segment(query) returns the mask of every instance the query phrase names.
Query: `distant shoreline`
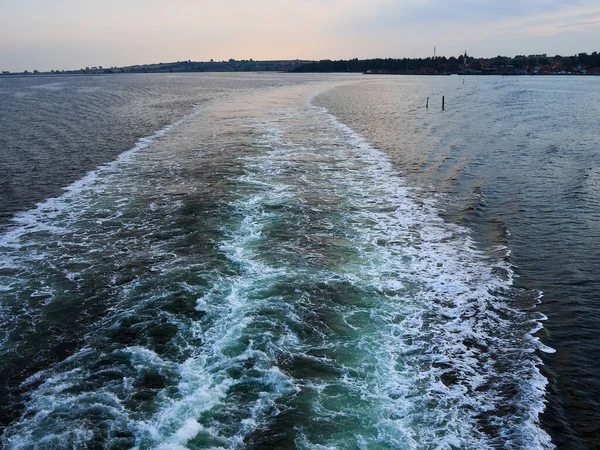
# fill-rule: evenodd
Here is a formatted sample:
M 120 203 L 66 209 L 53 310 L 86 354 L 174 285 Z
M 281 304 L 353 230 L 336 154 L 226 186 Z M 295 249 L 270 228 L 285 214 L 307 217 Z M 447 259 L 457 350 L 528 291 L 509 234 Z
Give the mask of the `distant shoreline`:
M 528 76 L 526 77 L 535 76 L 584 76 L 600 76 L 600 73 L 592 73 L 588 74 L 576 73 L 567 73 L 563 74 L 559 73 L 519 74 L 486 73 L 406 73 L 396 72 L 398 73 L 390 72 L 363 72 L 362 75 L 378 75 L 401 76 L 450 76 L 454 75 L 459 76 L 508 76 L 512 77 L 521 76 Z
M 526 77 L 549 76 L 572 77 L 599 77 L 600 73 L 590 73 L 586 74 L 578 73 L 563 73 L 517 74 L 485 73 L 419 73 L 385 72 L 320 72 L 316 71 L 312 72 L 300 72 L 270 71 L 266 70 L 264 71 L 218 71 L 176 72 L 172 73 L 166 72 L 137 72 L 88 74 L 86 73 L 53 73 L 25 74 L 21 73 L 7 74 L 0 74 L 0 79 L 27 78 L 50 78 L 73 77 L 92 77 L 115 76 L 148 75 L 176 75 L 206 73 L 224 74 L 241 73 L 271 73 L 294 74 L 314 74 L 318 73 L 325 74 L 352 74 L 388 76 L 407 76 L 411 77 L 418 76 L 483 76 L 488 77 L 493 76 Z
M 228 61 L 193 62 L 192 60 L 165 63 L 138 65 L 119 67 L 87 67 L 75 70 L 26 71 L 11 73 L 7 71 L 0 71 L 0 76 L 12 76 L 71 75 L 102 75 L 144 73 L 174 73 L 225 72 L 288 72 L 301 66 L 315 62 L 306 60 L 276 60 L 270 61 L 238 60 L 232 59 Z
M 499 56 L 491 58 L 476 58 L 465 54 L 457 57 L 397 58 L 387 58 L 336 60 L 269 60 L 263 61 L 231 59 L 227 61 L 182 61 L 106 68 L 101 66 L 87 67 L 76 70 L 27 71 L 11 73 L 7 71 L 0 71 L 0 77 L 29 76 L 82 75 L 130 74 L 149 73 L 169 73 L 173 74 L 190 73 L 277 72 L 300 73 L 351 73 L 401 75 L 512 75 L 600 75 L 600 53 L 594 52 L 589 55 L 585 53 L 569 56 L 539 54 L 526 56 L 521 54 L 514 57 Z

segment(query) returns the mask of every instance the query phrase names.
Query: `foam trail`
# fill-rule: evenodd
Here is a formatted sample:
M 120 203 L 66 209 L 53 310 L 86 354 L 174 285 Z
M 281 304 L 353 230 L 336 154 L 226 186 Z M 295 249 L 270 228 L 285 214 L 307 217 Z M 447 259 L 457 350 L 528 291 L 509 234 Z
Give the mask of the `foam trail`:
M 191 114 L 162 128 L 152 135 L 140 138 L 132 148 L 121 153 L 115 160 L 90 171 L 81 178 L 63 189 L 65 193 L 58 197 L 45 200 L 32 209 L 24 212 L 17 213 L 12 220 L 16 227 L 0 235 L 0 246 L 10 247 L 16 245 L 18 241 L 24 234 L 42 231 L 58 231 L 62 229 L 52 224 L 58 219 L 67 218 L 74 222 L 84 213 L 85 209 L 72 208 L 72 203 L 78 200 L 83 194 L 100 195 L 109 183 L 113 181 L 113 177 L 118 176 L 131 164 L 133 158 L 140 152 L 148 148 L 158 140 L 162 138 L 171 130 L 197 115 L 200 111 L 196 110 Z
M 541 376 L 536 351 L 545 349 L 531 334 L 540 328 L 541 315 L 518 306 L 534 306 L 540 294 L 513 288 L 511 267 L 476 250 L 466 228 L 445 223 L 438 214 L 436 200 L 407 185 L 383 154 L 324 110 L 301 102 L 285 107 L 291 101 L 273 96 L 247 109 L 235 106 L 235 128 L 250 128 L 252 135 L 236 156 L 243 172 L 232 171 L 221 188 L 232 193 L 225 203 L 193 211 L 168 199 L 158 200 L 141 223 L 124 208 L 127 226 L 160 236 L 150 245 L 142 244 L 140 253 L 154 257 L 143 276 L 113 286 L 116 301 L 85 339 L 85 344 L 74 354 L 22 384 L 31 394 L 24 415 L 5 432 L 2 443 L 13 448 L 29 448 L 39 438 L 49 445 L 91 446 L 99 443 L 130 448 L 353 448 L 444 449 L 553 448 L 546 433 L 538 427 L 546 380 Z M 218 219 L 218 230 L 203 240 L 197 232 L 207 225 L 206 218 Z M 194 221 L 186 229 L 176 220 Z
M 406 329 L 400 332 L 410 336 L 411 345 L 420 339 L 427 350 L 423 357 L 431 363 L 430 373 L 419 373 L 418 378 L 428 377 L 427 401 L 431 401 L 431 393 L 440 392 L 449 397 L 439 402 L 446 408 L 451 404 L 472 411 L 467 417 L 454 416 L 455 435 L 437 441 L 441 447 L 480 448 L 503 446 L 507 448 L 554 448 L 547 433 L 539 427 L 539 414 L 543 411 L 546 381 L 537 368 L 542 362 L 531 354 L 535 351 L 554 352 L 532 335 L 542 327 L 540 322 L 546 319 L 542 314 L 519 310 L 517 299 L 529 297 L 530 306 L 540 302 L 541 293 L 521 291 L 512 287 L 514 274 L 510 266 L 500 259 L 490 267 L 488 258 L 475 249 L 466 229 L 443 223 L 436 210 L 436 202 L 419 197 L 418 192 L 404 191 L 410 200 L 420 203 L 419 212 L 407 221 L 405 208 L 395 214 L 390 227 L 384 226 L 386 237 L 367 234 L 363 239 L 387 239 L 387 243 L 402 242 L 402 236 L 388 234 L 397 227 L 419 229 L 418 240 L 411 250 L 418 250 L 409 278 L 415 283 L 425 283 L 425 292 L 421 293 L 423 310 L 409 316 Z M 346 135 L 351 143 L 365 153 L 362 158 L 374 163 L 374 179 L 386 181 L 382 189 L 395 197 L 402 182 L 395 174 L 386 155 L 373 148 L 359 135 L 329 114 L 332 123 Z M 465 441 L 465 431 L 473 428 L 472 438 Z M 404 389 L 403 382 L 391 388 L 395 392 Z M 512 414 L 503 412 L 503 408 L 517 410 Z M 378 223 L 385 224 L 388 219 L 380 216 Z M 515 328 L 522 334 L 515 339 Z M 501 268 L 502 278 L 494 274 Z M 429 324 L 424 323 L 425 316 L 433 322 Z M 487 428 L 495 428 L 491 437 Z M 486 421 L 492 426 L 482 426 Z

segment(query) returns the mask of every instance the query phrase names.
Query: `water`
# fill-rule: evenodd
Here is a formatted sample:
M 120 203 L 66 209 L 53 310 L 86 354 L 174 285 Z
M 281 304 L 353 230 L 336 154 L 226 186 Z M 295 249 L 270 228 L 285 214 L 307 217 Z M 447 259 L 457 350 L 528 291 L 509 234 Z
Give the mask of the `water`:
M 544 258 L 568 253 L 570 239 L 589 249 L 577 261 L 594 272 L 594 246 L 567 232 L 562 221 L 503 203 L 508 191 L 529 205 L 547 208 L 538 197 L 549 193 L 532 178 L 530 145 L 519 133 L 533 132 L 560 148 L 577 140 L 535 128 L 551 119 L 533 115 L 528 128 L 517 119 L 518 104 L 505 98 L 546 95 L 550 79 L 523 81 L 521 86 L 496 78 L 474 80 L 474 86 L 458 87 L 457 79 L 255 74 L 230 76 L 208 75 L 138 77 L 59 78 L 69 92 L 83 82 L 126 98 L 116 111 L 110 100 L 95 113 L 121 130 L 93 161 L 80 162 L 76 145 L 59 157 L 78 177 L 59 195 L 60 176 L 38 171 L 32 178 L 55 195 L 32 207 L 40 194 L 31 193 L 2 202 L 6 226 L 0 240 L 1 335 L 3 445 L 8 448 L 487 448 L 551 448 L 569 438 L 579 448 L 592 448 L 595 437 L 576 428 L 577 413 L 560 386 L 571 372 L 583 377 L 593 367 L 587 343 L 587 369 L 564 362 L 564 348 L 586 340 L 568 335 L 570 325 L 552 317 L 579 313 L 559 296 L 557 263 Z M 35 87 L 37 80 L 1 80 L 0 96 L 20 92 L 52 92 L 52 101 L 73 102 L 72 97 Z M 149 132 L 123 123 L 133 110 L 141 124 L 152 119 L 171 100 L 171 111 Z M 447 91 L 448 112 L 422 110 L 421 98 Z M 598 211 L 588 200 L 589 209 L 565 212 L 566 224 L 587 218 L 590 228 Z M 580 413 L 594 417 L 593 386 L 577 398 Z M 550 244 L 542 233 L 526 229 L 531 220 L 557 234 Z M 559 191 L 565 170 L 583 159 L 579 153 L 550 183 Z M 593 325 L 594 298 L 582 296 Z M 9 182 L 24 191 L 28 181 L 16 176 Z M 45 154 L 43 146 L 32 140 L 32 154 Z M 89 132 L 89 121 L 81 120 L 78 134 Z M 585 135 L 588 143 L 600 142 L 591 130 Z M 506 167 L 519 154 L 518 171 Z M 3 132 L 3 142 L 14 142 L 17 136 Z M 512 176 L 511 187 L 493 180 Z M 492 146 L 486 129 L 499 132 Z M 0 121 L 20 120 L 5 114 Z M 502 157 L 499 147 L 513 150 Z M 527 144 L 517 152 L 510 145 Z
M 291 83 L 290 79 L 276 79 L 254 74 L 235 77 L 212 75 L 195 76 L 180 75 L 82 76 L 20 78 L 0 79 L 0 131 L 0 188 L 4 194 L 0 199 L 0 227 L 4 227 L 14 214 L 45 199 L 59 195 L 62 188 L 71 184 L 98 165 L 112 160 L 124 151 L 132 148 L 138 139 L 148 136 L 190 113 L 194 108 L 214 98 L 225 98 L 236 92 Z
M 546 395 L 548 406 L 542 418 L 544 428 L 549 430 L 559 448 L 597 448 L 600 444 L 600 414 L 597 328 L 600 321 L 598 294 L 600 290 L 600 198 L 598 194 L 600 167 L 600 129 L 593 124 L 600 113 L 600 80 L 593 78 L 498 78 L 469 78 L 452 77 L 442 80 L 405 79 L 399 81 L 382 79 L 362 85 L 362 89 L 338 89 L 322 97 L 330 110 L 385 151 L 412 181 L 444 195 L 442 214 L 446 220 L 468 226 L 487 253 L 508 246 L 511 252 L 507 260 L 517 272 L 516 286 L 529 290 L 543 291 L 543 300 L 537 309 L 549 318 L 538 336 L 557 353 L 543 355 L 542 373 L 550 382 Z M 441 95 L 446 95 L 447 111 L 440 113 Z M 421 106 L 430 95 L 430 111 Z

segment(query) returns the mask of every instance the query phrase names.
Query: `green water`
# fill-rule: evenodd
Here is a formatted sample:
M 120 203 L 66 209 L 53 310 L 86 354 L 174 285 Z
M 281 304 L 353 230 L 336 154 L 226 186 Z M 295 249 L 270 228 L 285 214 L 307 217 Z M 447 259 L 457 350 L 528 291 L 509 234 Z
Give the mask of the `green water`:
M 7 448 L 265 448 L 416 449 L 552 448 L 547 435 L 538 425 L 546 380 L 538 372 L 540 343 L 530 334 L 540 328 L 541 315 L 529 310 L 538 300 L 538 293 L 513 288 L 509 264 L 476 249 L 468 229 L 442 220 L 435 197 L 407 184 L 385 155 L 309 100 L 335 83 L 329 82 L 251 93 L 201 107 L 198 112 L 91 175 L 60 198 L 45 203 L 21 217 L 21 225 L 2 237 L 3 359 L 32 373 L 18 388 L 24 393 L 23 410 L 1 436 Z M 24 360 L 37 348 L 40 359 Z M 46 340 L 62 345 L 40 345 Z

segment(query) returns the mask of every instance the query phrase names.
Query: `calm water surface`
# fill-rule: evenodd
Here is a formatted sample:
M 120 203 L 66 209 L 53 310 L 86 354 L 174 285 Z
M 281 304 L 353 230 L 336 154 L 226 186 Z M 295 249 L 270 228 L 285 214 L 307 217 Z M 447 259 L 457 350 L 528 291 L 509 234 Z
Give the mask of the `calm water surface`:
M 264 74 L 181 76 L 79 77 L 0 79 L 0 277 L 1 441 L 6 448 L 395 448 L 404 449 L 565 448 L 590 449 L 599 446 L 598 328 L 600 132 L 595 125 L 600 112 L 600 80 L 589 78 L 519 78 L 383 77 Z M 446 112 L 437 106 L 445 94 Z

